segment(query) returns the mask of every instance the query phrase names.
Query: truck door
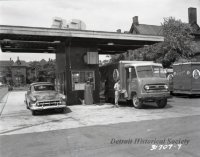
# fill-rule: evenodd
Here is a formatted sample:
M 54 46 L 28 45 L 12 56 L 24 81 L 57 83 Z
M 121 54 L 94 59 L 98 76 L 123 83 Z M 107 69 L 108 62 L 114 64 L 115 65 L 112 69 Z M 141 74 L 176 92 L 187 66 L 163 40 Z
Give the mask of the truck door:
M 130 84 L 131 88 L 131 91 L 133 91 L 137 92 L 137 77 L 135 67 L 132 67 L 131 74 L 131 86 Z
M 127 77 L 126 82 L 126 89 L 130 100 L 131 92 L 136 92 L 137 88 L 137 79 L 136 72 L 134 67 L 129 67 L 131 68 L 127 68 L 126 71 L 126 79 Z
M 192 66 L 191 70 L 192 74 L 191 72 L 192 77 L 192 81 L 191 79 L 192 82 L 192 86 L 191 89 L 197 92 L 200 92 L 200 64 L 194 64 L 190 65 Z
M 126 90 L 128 94 L 129 90 L 129 89 L 131 77 L 130 72 L 131 74 L 130 68 L 126 68 Z

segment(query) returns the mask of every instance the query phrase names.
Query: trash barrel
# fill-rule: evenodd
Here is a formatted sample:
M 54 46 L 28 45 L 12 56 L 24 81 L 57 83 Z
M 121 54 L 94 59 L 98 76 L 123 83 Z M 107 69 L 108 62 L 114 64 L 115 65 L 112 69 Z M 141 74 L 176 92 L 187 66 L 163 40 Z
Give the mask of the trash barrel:
M 90 105 L 93 104 L 93 94 L 92 85 L 88 84 L 85 85 L 84 96 L 84 101 L 86 105 Z

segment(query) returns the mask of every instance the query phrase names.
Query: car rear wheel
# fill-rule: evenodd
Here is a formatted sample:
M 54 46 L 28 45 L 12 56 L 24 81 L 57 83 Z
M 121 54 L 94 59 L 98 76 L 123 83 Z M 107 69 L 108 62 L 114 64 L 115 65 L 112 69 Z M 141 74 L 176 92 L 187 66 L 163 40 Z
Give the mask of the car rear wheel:
M 136 96 L 138 95 L 134 95 L 132 101 L 133 105 L 135 108 L 140 109 L 142 108 L 142 101 Z
M 165 97 L 164 99 L 158 100 L 156 102 L 158 107 L 160 108 L 164 108 L 167 104 L 167 99 Z

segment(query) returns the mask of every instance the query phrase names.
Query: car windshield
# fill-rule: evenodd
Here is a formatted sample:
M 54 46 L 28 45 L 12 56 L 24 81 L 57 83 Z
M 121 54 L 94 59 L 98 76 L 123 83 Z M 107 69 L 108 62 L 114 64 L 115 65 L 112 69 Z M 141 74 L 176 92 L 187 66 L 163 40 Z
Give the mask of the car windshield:
M 139 78 L 154 77 L 158 77 L 165 78 L 166 76 L 163 68 L 159 66 L 138 66 L 137 69 L 137 73 Z
M 42 91 L 51 90 L 55 90 L 54 86 L 52 85 L 35 85 L 34 88 L 35 91 Z

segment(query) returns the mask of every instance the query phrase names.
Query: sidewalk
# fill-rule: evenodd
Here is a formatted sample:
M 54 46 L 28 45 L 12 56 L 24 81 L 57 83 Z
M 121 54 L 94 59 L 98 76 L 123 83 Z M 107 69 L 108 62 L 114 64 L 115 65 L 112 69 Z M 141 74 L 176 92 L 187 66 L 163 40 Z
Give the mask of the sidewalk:
M 8 88 L 6 87 L 0 87 L 0 103 L 2 99 L 8 92 Z
M 8 89 L 7 87 L 0 87 L 0 117 L 1 115 L 3 110 L 6 102 L 7 97 Z

